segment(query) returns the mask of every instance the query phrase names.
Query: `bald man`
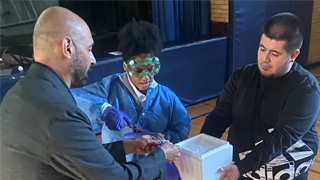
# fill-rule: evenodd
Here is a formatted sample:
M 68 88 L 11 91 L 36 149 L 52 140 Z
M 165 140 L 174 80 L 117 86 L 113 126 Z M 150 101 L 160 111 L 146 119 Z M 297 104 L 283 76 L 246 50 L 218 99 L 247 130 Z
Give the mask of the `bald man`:
M 70 11 L 60 7 L 51 7 L 44 11 L 40 16 L 35 26 L 34 33 L 34 56 L 36 62 L 32 65 L 25 78 L 21 80 L 11 89 L 7 93 L 1 105 L 1 163 L 0 180 L 58 180 L 75 179 L 79 180 L 128 179 L 152 179 L 165 177 L 166 171 L 166 162 L 173 162 L 180 154 L 181 148 L 167 142 L 157 149 L 155 147 L 159 142 L 147 136 L 127 141 L 121 141 L 110 144 L 101 144 L 93 132 L 90 121 L 82 111 L 78 109 L 69 89 L 71 87 L 79 87 L 85 84 L 89 67 L 96 62 L 91 50 L 93 45 L 93 40 L 87 24 L 79 17 Z M 135 162 L 125 163 L 125 154 L 136 153 L 140 154 L 151 153 L 147 157 Z

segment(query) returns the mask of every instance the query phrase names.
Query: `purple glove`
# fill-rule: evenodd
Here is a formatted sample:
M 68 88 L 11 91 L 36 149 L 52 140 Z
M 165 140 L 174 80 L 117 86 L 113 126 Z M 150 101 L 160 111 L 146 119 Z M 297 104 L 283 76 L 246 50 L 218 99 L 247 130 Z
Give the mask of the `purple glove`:
M 137 138 L 143 136 L 144 135 L 146 135 L 140 132 L 130 132 L 125 134 L 124 134 L 122 138 L 123 141 Z
M 174 163 L 175 162 L 170 162 L 172 163 L 167 163 L 167 169 L 166 180 L 181 180 L 181 177 L 179 172 L 178 169 Z
M 123 122 L 125 121 L 127 122 L 127 126 L 128 124 L 131 128 L 132 125 L 128 116 L 123 112 L 117 109 L 113 106 L 111 107 L 110 107 L 105 110 L 104 109 L 103 115 L 104 121 L 106 126 L 111 130 L 116 130 L 120 131 L 126 124 Z

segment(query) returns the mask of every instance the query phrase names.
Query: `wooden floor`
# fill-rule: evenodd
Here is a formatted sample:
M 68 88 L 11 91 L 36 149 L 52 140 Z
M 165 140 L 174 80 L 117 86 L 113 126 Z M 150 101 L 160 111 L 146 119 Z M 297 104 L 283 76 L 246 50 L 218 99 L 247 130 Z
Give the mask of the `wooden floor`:
M 189 138 L 199 134 L 200 131 L 208 112 L 212 111 L 215 106 L 216 100 L 217 99 L 213 99 L 187 108 L 187 112 L 188 111 L 191 118 L 196 118 L 192 120 L 191 128 L 189 136 Z M 320 155 L 318 155 L 315 160 L 313 164 L 311 166 L 309 172 L 309 176 L 308 180 L 320 180 Z M 320 85 L 320 67 L 313 69 L 309 71 L 314 74 L 314 75 L 317 79 Z M 319 141 L 320 139 L 320 116 L 319 116 L 316 127 L 318 131 L 319 135 Z M 226 140 L 228 131 L 228 129 L 223 135 L 221 139 Z M 318 149 L 318 154 L 320 154 L 320 146 Z

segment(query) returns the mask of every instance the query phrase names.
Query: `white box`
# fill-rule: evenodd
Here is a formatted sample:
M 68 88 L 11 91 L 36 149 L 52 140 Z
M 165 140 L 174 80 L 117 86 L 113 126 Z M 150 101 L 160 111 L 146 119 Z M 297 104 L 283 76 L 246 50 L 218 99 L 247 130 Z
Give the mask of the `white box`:
M 185 140 L 176 144 L 182 147 L 181 155 L 175 162 L 181 176 L 182 180 L 217 180 L 225 176 L 225 173 L 217 172 L 219 168 L 227 166 L 232 163 L 232 157 L 233 147 L 226 141 L 204 134 L 201 134 Z

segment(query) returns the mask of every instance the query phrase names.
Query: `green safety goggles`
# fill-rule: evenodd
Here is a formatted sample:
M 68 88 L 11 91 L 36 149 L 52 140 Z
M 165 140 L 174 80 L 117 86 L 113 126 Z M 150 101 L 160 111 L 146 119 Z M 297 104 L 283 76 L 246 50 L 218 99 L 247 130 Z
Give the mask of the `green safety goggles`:
M 154 56 L 145 60 L 135 60 L 137 59 L 131 60 L 127 63 L 129 64 L 123 63 L 128 67 L 129 71 L 129 74 L 137 78 L 141 78 L 145 76 L 145 75 L 150 76 L 154 76 L 159 73 L 161 65 L 159 59 L 156 57 Z

